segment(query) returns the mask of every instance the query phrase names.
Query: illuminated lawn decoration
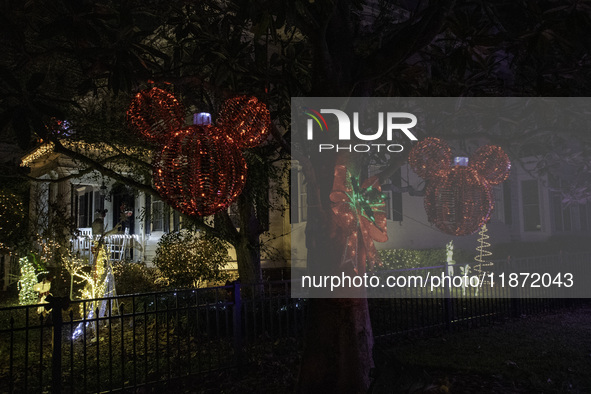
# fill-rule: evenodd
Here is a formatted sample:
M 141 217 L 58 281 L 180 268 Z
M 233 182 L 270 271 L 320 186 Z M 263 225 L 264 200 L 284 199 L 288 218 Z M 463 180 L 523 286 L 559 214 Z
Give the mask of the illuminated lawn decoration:
M 456 262 L 453 258 L 454 250 L 453 240 L 446 244 L 447 275 L 450 277 L 454 277 L 455 273 L 455 266 Z M 469 280 L 468 275 L 470 271 L 470 266 L 467 264 L 463 266 L 459 266 L 459 273 L 462 278 L 461 286 L 462 290 L 462 294 L 465 295 L 466 289 Z M 448 286 L 451 288 L 451 281 Z
M 50 133 L 56 136 L 62 137 L 66 137 L 70 136 L 73 132 L 71 128 L 71 124 L 66 120 L 60 120 L 55 118 L 51 118 L 49 123 L 46 127 Z
M 493 254 L 487 249 L 492 245 L 486 240 L 490 238 L 488 234 L 487 235 L 488 229 L 485 223 L 481 228 L 479 232 L 480 236 L 478 240 L 479 244 L 476 248 L 477 253 L 474 259 L 478 263 L 474 267 L 474 271 L 479 277 L 483 278 L 482 274 L 488 270 L 486 269 L 495 265 L 491 262 L 488 262 L 485 260 Z M 485 285 L 490 283 L 489 279 L 484 281 Z M 476 296 L 478 293 L 478 289 L 476 289 Z
M 430 137 L 423 140 L 413 147 L 409 155 L 408 163 L 417 175 L 425 180 L 437 178 L 443 176 L 447 171 L 452 159 L 452 154 L 451 149 L 447 143 L 440 139 Z
M 227 100 L 222 109 L 217 127 L 211 126 L 211 115 L 203 113 L 194 117 L 195 125 L 184 126 L 184 111 L 178 100 L 172 94 L 157 88 L 153 88 L 138 93 L 133 100 L 127 112 L 128 120 L 132 128 L 146 139 L 158 142 L 159 146 L 152 161 L 153 165 L 154 186 L 165 201 L 174 208 L 188 215 L 207 216 L 228 208 L 236 199 L 243 189 L 246 179 L 246 163 L 243 159 L 241 149 L 255 147 L 267 136 L 271 124 L 268 108 L 255 97 L 239 96 Z
M 38 300 L 38 295 L 34 288 L 38 282 L 37 275 L 35 271 L 35 267 L 29 256 L 19 258 L 20 274 L 20 278 L 18 282 L 19 298 L 19 305 L 27 305 L 36 304 Z
M 491 187 L 504 181 L 509 175 L 511 164 L 508 157 L 500 147 L 488 145 L 481 147 L 467 160 L 457 160 L 457 165 L 452 166 L 451 152 L 449 146 L 443 141 L 437 138 L 429 137 L 418 143 L 411 151 L 409 157 L 409 163 L 414 171 L 427 181 L 424 204 L 428 220 L 440 230 L 450 235 L 466 235 L 474 233 L 489 219 L 490 213 L 494 206 L 494 198 Z
M 270 114 L 265 104 L 259 101 L 256 97 L 243 96 L 239 96 L 226 100 L 220 113 L 217 124 L 228 136 L 232 138 L 239 147 L 246 148 L 251 148 L 257 145 L 264 140 L 268 134 L 270 125 Z
M 355 272 L 361 274 L 366 272 L 366 264 L 371 269 L 378 261 L 378 257 L 374 242 L 385 242 L 388 238 L 386 228 L 386 219 L 384 198 L 377 177 L 371 177 L 360 185 L 357 177 L 352 176 L 344 165 L 336 165 L 333 187 L 330 198 L 336 223 L 344 230 L 347 237 L 345 250 L 342 261 L 342 267 L 351 263 Z M 360 235 L 365 253 L 360 255 L 358 246 Z
M 86 284 L 82 291 L 81 298 L 85 300 L 95 300 L 88 304 L 83 301 L 80 305 L 80 314 L 85 317 L 87 327 L 94 323 L 88 321 L 95 318 L 98 310 L 98 317 L 104 316 L 107 306 L 108 300 L 96 300 L 98 298 L 110 297 L 115 295 L 114 278 L 107 248 L 101 241 L 95 241 L 94 246 L 97 251 L 94 268 L 90 273 L 84 272 L 80 261 L 73 260 L 68 268 L 71 274 L 83 280 Z M 74 331 L 71 338 L 75 339 L 84 333 L 84 323 L 80 323 Z M 88 306 L 86 309 L 84 305 Z
M 447 275 L 452 276 L 454 275 L 454 268 L 455 262 L 453 259 L 454 250 L 453 241 L 450 241 L 446 246 L 446 251 L 447 271 Z
M 45 277 L 42 281 L 38 283 L 34 286 L 34 290 L 38 293 L 39 298 L 37 302 L 39 304 L 48 304 L 46 298 L 52 294 L 50 294 L 51 286 L 51 278 Z M 38 314 L 45 314 L 49 313 L 52 309 L 46 309 L 45 306 L 40 306 L 37 310 Z

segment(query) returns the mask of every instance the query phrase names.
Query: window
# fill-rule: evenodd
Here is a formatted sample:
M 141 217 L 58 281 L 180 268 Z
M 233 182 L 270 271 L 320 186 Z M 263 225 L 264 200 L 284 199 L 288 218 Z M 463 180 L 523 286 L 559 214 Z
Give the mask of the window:
M 589 231 L 588 222 L 588 211 L 587 207 L 588 203 L 584 204 L 579 205 L 580 213 L 580 230 L 583 232 L 587 232 Z
M 512 202 L 511 183 L 508 181 L 502 185 L 503 193 L 504 220 L 505 224 L 510 225 L 512 224 L 513 214 L 512 206 Z
M 552 213 L 554 221 L 554 231 L 559 232 L 589 232 L 589 211 L 587 203 L 581 204 L 573 203 L 568 205 L 562 202 L 562 196 L 557 191 L 552 194 Z
M 120 183 L 115 183 L 112 187 L 112 223 L 115 225 L 119 225 L 119 232 L 130 234 L 135 234 L 135 199 L 136 199 L 134 190 L 130 187 Z
M 398 190 L 392 190 L 390 193 L 390 205 L 389 210 L 391 213 L 390 219 L 394 221 L 403 221 L 403 216 L 402 193 L 400 189 L 402 186 L 402 180 L 401 169 L 399 168 L 390 179 L 392 187 L 398 188 Z
M 78 196 L 76 202 L 76 208 L 77 228 L 84 228 L 91 227 L 93 222 L 96 217 L 96 210 L 104 210 L 104 197 L 97 191 L 93 191 L 91 187 L 87 186 L 77 188 Z
M 562 194 L 559 191 L 564 185 L 563 181 L 557 178 L 553 178 L 550 185 L 555 189 L 551 194 L 552 213 L 553 223 L 553 230 L 556 232 L 589 232 L 589 211 L 588 207 L 589 203 L 564 203 Z
M 382 191 L 385 197 L 384 202 L 385 202 L 386 216 L 388 220 L 397 221 L 403 221 L 402 206 L 402 193 L 400 190 L 402 184 L 401 169 L 399 169 L 381 185 Z M 374 166 L 370 166 L 368 176 L 372 176 L 376 175 L 380 172 L 381 168 Z
M 393 194 L 391 190 L 383 190 L 386 217 L 388 220 L 392 220 L 392 194 Z
M 240 221 L 240 217 L 237 202 L 235 202 L 229 206 L 228 210 L 228 214 L 233 225 L 237 228 L 239 228 Z
M 179 231 L 182 226 L 182 219 L 179 212 L 171 209 L 169 205 L 165 204 L 160 198 L 149 195 L 145 195 L 145 206 L 146 208 L 144 218 L 144 224 L 147 233 L 158 231 L 166 232 L 171 231 Z
M 503 185 L 497 185 L 492 188 L 493 192 L 494 200 L 494 207 L 491 213 L 491 219 L 501 222 L 505 222 L 504 213 L 505 213 L 504 206 L 505 199 L 503 193 Z
M 91 192 L 87 192 L 78 195 L 78 202 L 77 227 L 82 228 L 86 227 L 90 227 L 92 222 L 92 205 Z
M 152 231 L 165 231 L 164 226 L 165 228 L 165 220 L 164 215 L 165 209 L 163 201 L 156 198 L 152 200 L 151 207 L 151 213 L 152 225 L 151 227 Z
M 521 182 L 522 195 L 523 211 L 524 231 L 541 231 L 540 202 L 539 203 L 538 180 L 527 180 Z
M 564 224 L 563 215 L 564 215 L 561 197 L 558 193 L 552 193 L 552 197 L 551 197 L 555 231 L 560 232 L 564 232 Z
M 307 186 L 302 171 L 296 164 L 292 164 L 291 175 L 291 196 L 290 215 L 291 223 L 307 222 Z
M 173 231 L 179 231 L 181 228 L 181 219 L 180 214 L 178 211 L 174 210 L 173 213 Z
M 299 210 L 299 217 L 300 221 L 307 221 L 307 184 L 303 178 L 303 175 L 300 171 L 301 182 L 300 183 L 298 196 L 299 200 L 298 204 Z

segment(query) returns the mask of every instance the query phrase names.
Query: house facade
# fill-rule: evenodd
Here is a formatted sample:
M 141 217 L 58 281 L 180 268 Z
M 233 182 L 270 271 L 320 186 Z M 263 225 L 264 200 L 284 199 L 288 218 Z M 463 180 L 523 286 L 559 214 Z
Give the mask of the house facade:
M 44 181 L 35 183 L 31 191 L 31 201 L 47 201 L 44 207 L 58 206 L 75 224 L 79 235 L 72 240 L 73 251 L 91 262 L 91 239 L 102 233 L 110 233 L 105 240 L 114 260 L 142 261 L 150 265 L 154 258 L 158 242 L 165 233 L 183 229 L 182 217 L 158 198 L 138 191 L 94 172 L 71 178 L 67 176 L 79 172 L 79 165 L 70 159 L 52 151 L 50 147 L 42 145 L 22 158 L 22 165 L 30 168 L 30 175 Z M 513 163 L 509 179 L 494 187 L 495 206 L 488 224 L 489 241 L 495 243 L 526 242 L 543 242 L 554 236 L 591 235 L 591 203 L 564 203 L 557 189 L 561 180 L 532 175 L 532 169 L 536 163 L 536 158 L 525 158 Z M 377 249 L 419 249 L 442 248 L 452 239 L 457 247 L 473 251 L 477 245 L 478 234 L 455 236 L 444 234 L 428 222 L 421 192 L 425 182 L 413 172 L 408 165 L 404 165 L 382 187 L 386 200 L 387 225 L 389 240 L 384 243 L 376 243 Z M 262 268 L 299 267 L 304 268 L 306 263 L 305 229 L 308 218 L 306 181 L 297 162 L 292 162 L 290 215 L 279 212 L 270 215 L 267 244 L 275 253 L 262 256 Z M 235 251 L 230 249 L 231 262 L 227 269 L 237 269 Z M 229 212 L 232 217 L 234 208 L 230 207 Z M 369 176 L 378 170 L 370 169 Z M 112 231 L 118 224 L 118 230 Z
M 519 242 L 544 242 L 554 237 L 591 236 L 591 203 L 565 203 L 559 190 L 560 180 L 542 176 L 534 176 L 532 170 L 538 161 L 532 157 L 514 162 L 508 179 L 499 185 L 493 187 L 495 203 L 489 222 L 487 223 L 489 242 L 500 244 Z M 424 180 L 417 176 L 408 165 L 404 165 L 381 187 L 385 195 L 387 221 L 388 241 L 376 244 L 377 249 L 419 249 L 444 248 L 451 239 L 457 247 L 470 251 L 475 249 L 478 243 L 479 234 L 456 236 L 445 234 L 428 222 L 424 206 L 424 198 L 419 191 L 425 187 Z M 307 219 L 307 191 L 301 170 L 296 163 L 293 167 L 298 174 L 292 178 L 292 211 L 291 215 L 293 248 L 292 253 L 292 266 L 305 268 L 306 251 L 305 246 L 305 223 Z M 503 258 L 507 256 L 494 256 L 494 258 Z M 373 175 L 371 169 L 369 175 Z
M 183 217 L 159 198 L 143 192 L 104 176 L 96 171 L 91 171 L 80 176 L 69 177 L 80 172 L 80 165 L 72 159 L 54 152 L 49 144 L 44 144 L 22 157 L 21 166 L 30 168 L 30 176 L 40 180 L 33 183 L 31 189 L 31 215 L 40 217 L 48 214 L 47 210 L 59 208 L 62 215 L 69 218 L 77 230 L 77 234 L 71 241 L 73 253 L 92 263 L 92 241 L 105 234 L 104 241 L 113 260 L 144 262 L 150 267 L 155 256 L 159 240 L 166 233 L 183 229 Z M 262 240 L 272 253 L 262 254 L 262 268 L 280 268 L 289 265 L 289 254 L 281 251 L 289 251 L 289 217 L 278 212 L 270 213 L 268 235 L 263 235 Z M 65 142 L 71 149 L 84 150 L 84 154 L 92 157 L 96 154 L 105 155 L 106 146 L 91 145 L 78 142 Z M 231 246 L 228 251 L 231 260 L 226 269 L 237 269 L 235 250 Z M 235 206 L 229 208 L 230 218 L 235 214 Z

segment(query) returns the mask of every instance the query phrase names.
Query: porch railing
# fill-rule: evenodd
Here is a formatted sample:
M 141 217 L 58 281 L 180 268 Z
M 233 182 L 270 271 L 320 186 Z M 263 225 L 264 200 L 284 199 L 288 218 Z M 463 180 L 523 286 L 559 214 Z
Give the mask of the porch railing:
M 121 261 L 132 257 L 132 250 L 141 248 L 137 248 L 141 245 L 141 236 L 136 234 L 114 234 L 104 237 L 104 244 L 110 254 L 111 261 Z M 79 235 L 71 239 L 71 247 L 73 254 L 88 262 L 88 264 L 93 264 L 93 256 L 92 249 L 94 241 L 96 241 L 101 237 L 98 235 L 93 235 L 91 228 L 79 228 Z

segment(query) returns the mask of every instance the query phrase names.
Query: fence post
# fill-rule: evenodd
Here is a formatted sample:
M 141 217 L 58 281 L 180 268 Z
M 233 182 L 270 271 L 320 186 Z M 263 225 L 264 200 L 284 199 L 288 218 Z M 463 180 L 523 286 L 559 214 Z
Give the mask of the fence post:
M 242 316 L 241 293 L 241 285 L 239 281 L 235 281 L 233 285 L 234 287 L 234 291 L 233 324 L 233 337 L 235 357 L 236 362 L 238 370 L 238 373 L 240 373 L 242 364 L 242 321 L 241 314 Z
M 519 318 L 521 315 L 521 299 L 519 289 L 517 286 L 513 287 L 509 286 L 510 297 L 511 303 L 511 317 L 515 318 Z M 515 269 L 510 256 L 507 256 L 507 274 L 509 275 L 515 272 Z
M 571 256 L 569 256 L 567 252 L 562 252 L 564 251 L 560 250 L 559 255 L 559 267 L 563 267 L 568 266 L 569 269 L 572 270 L 574 264 Z M 566 307 L 569 308 L 573 306 L 573 300 L 571 296 L 561 299 L 562 303 L 561 304 Z M 556 307 L 556 303 L 552 306 Z M 577 268 L 579 267 L 575 265 L 576 269 Z
M 49 306 L 51 307 L 52 325 L 53 323 L 52 332 L 52 370 L 51 393 L 54 394 L 60 394 L 62 389 L 61 385 L 62 381 L 62 328 L 63 324 L 62 309 L 65 305 L 64 301 L 60 298 L 53 296 L 49 302 Z
M 445 322 L 447 330 L 451 330 L 451 325 L 453 317 L 453 303 L 452 303 L 450 287 L 445 285 L 445 280 L 443 281 L 444 293 L 444 302 Z M 444 264 L 444 277 L 449 276 L 451 277 L 449 269 L 449 262 L 446 260 Z M 451 278 L 450 280 L 450 285 L 451 287 Z

